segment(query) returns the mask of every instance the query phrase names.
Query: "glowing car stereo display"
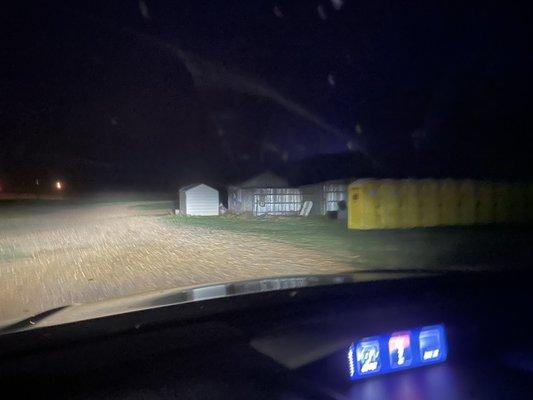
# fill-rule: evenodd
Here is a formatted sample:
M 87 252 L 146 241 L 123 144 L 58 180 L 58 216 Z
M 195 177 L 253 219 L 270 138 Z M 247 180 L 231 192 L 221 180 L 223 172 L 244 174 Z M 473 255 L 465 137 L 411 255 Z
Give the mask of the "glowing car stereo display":
M 350 378 L 353 380 L 421 366 L 444 362 L 447 356 L 447 346 L 444 325 L 434 325 L 409 330 L 394 332 L 395 333 L 366 338 L 352 344 L 348 350 L 348 364 Z

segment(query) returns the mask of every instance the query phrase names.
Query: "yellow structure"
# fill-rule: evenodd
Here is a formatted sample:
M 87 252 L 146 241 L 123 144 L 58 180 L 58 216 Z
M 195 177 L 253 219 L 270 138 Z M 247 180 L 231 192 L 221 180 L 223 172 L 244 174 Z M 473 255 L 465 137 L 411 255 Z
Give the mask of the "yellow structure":
M 490 223 L 495 221 L 495 214 L 494 207 L 495 203 L 494 196 L 494 185 L 489 182 L 476 182 L 476 193 L 475 195 L 477 204 L 476 206 L 475 219 L 475 223 L 480 224 L 485 224 Z
M 476 215 L 476 206 L 477 202 L 475 186 L 474 182 L 470 180 L 463 180 L 458 182 L 458 208 L 457 223 L 460 225 L 471 225 L 475 223 Z
M 527 219 L 527 207 L 526 190 L 526 186 L 521 184 L 512 184 L 509 188 L 509 200 L 510 204 L 508 218 L 509 216 L 509 222 L 515 223 L 519 223 Z
M 399 181 L 400 212 L 400 226 L 403 228 L 411 228 L 421 226 L 419 189 L 418 181 L 410 179 Z
M 437 181 L 430 179 L 426 179 L 418 181 L 419 187 L 420 224 L 420 226 L 427 227 L 438 225 L 439 220 L 438 216 L 439 210 L 438 187 Z
M 349 229 L 361 229 L 362 225 L 362 217 L 363 213 L 361 201 L 361 197 L 362 191 L 361 187 L 356 185 L 356 183 L 352 183 L 348 188 L 348 205 L 347 209 L 348 213 L 348 221 L 347 219 Z
M 449 179 L 441 180 L 426 179 L 420 180 L 382 180 L 362 179 L 351 184 L 348 189 L 348 228 L 353 229 L 386 229 L 460 225 L 499 223 L 521 223 L 527 220 L 533 221 L 533 185 L 499 183 L 465 180 L 458 181 Z
M 364 179 L 362 180 L 358 180 L 351 184 L 348 189 L 348 228 L 353 229 L 376 229 L 380 227 L 378 216 L 379 212 L 378 193 L 378 182 L 370 179 Z
M 502 223 L 509 221 L 510 207 L 510 185 L 503 183 L 494 183 L 494 217 L 493 222 Z
M 381 180 L 378 186 L 379 217 L 378 221 L 379 227 L 387 229 L 399 228 L 401 227 L 400 216 L 400 186 L 398 181 L 390 180 Z
M 527 221 L 532 222 L 533 222 L 533 184 L 529 183 L 526 187 L 526 199 L 527 217 Z
M 439 186 L 438 195 L 439 204 L 438 223 L 440 225 L 454 225 L 458 224 L 459 201 L 458 190 L 458 186 L 457 182 L 451 179 L 447 179 L 440 182 Z

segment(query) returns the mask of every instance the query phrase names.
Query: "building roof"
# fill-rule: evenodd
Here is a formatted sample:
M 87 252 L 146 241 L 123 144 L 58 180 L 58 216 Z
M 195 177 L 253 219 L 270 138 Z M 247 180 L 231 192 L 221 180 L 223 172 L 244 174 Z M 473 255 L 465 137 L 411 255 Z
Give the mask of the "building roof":
M 243 188 L 282 188 L 289 187 L 289 184 L 287 180 L 271 172 L 267 171 L 251 178 L 236 186 Z
M 335 179 L 322 181 L 314 183 L 310 183 L 305 185 L 300 185 L 301 188 L 317 186 L 332 185 L 338 184 L 339 185 L 347 185 L 356 180 L 358 178 L 346 178 L 344 179 Z

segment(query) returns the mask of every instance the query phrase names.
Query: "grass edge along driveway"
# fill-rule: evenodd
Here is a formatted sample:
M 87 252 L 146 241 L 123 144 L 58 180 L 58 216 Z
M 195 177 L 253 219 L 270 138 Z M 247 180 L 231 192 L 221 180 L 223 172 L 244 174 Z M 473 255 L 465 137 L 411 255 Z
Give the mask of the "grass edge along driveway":
M 184 217 L 173 216 L 164 218 L 169 225 L 178 227 L 183 225 L 218 230 L 224 230 L 249 236 L 253 235 L 273 241 L 285 243 L 326 253 L 329 256 L 334 256 L 345 262 L 368 268 L 452 268 L 460 267 L 479 268 L 504 268 L 522 265 L 528 258 L 529 250 L 533 237 L 531 229 L 527 228 L 504 226 L 448 227 L 387 230 L 359 231 L 346 229 L 345 221 L 333 220 L 322 217 L 312 217 L 308 218 L 292 217 L 255 218 L 238 216 Z

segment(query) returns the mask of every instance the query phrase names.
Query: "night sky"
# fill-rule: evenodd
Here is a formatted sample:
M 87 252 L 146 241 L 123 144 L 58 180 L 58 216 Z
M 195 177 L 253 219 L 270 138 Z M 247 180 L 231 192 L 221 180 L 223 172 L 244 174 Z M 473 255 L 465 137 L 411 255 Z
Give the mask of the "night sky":
M 286 175 L 296 184 L 322 179 L 353 176 L 426 177 L 463 177 L 522 180 L 529 179 L 532 147 L 528 138 L 532 131 L 530 99 L 532 63 L 530 13 L 526 3 L 509 2 L 353 1 L 348 0 L 292 1 L 138 1 L 91 1 L 81 2 L 15 2 L 2 10 L 0 94 L 0 181 L 13 188 L 36 179 L 62 179 L 77 190 L 122 187 L 170 189 L 197 180 L 219 185 L 239 180 L 267 168 Z

